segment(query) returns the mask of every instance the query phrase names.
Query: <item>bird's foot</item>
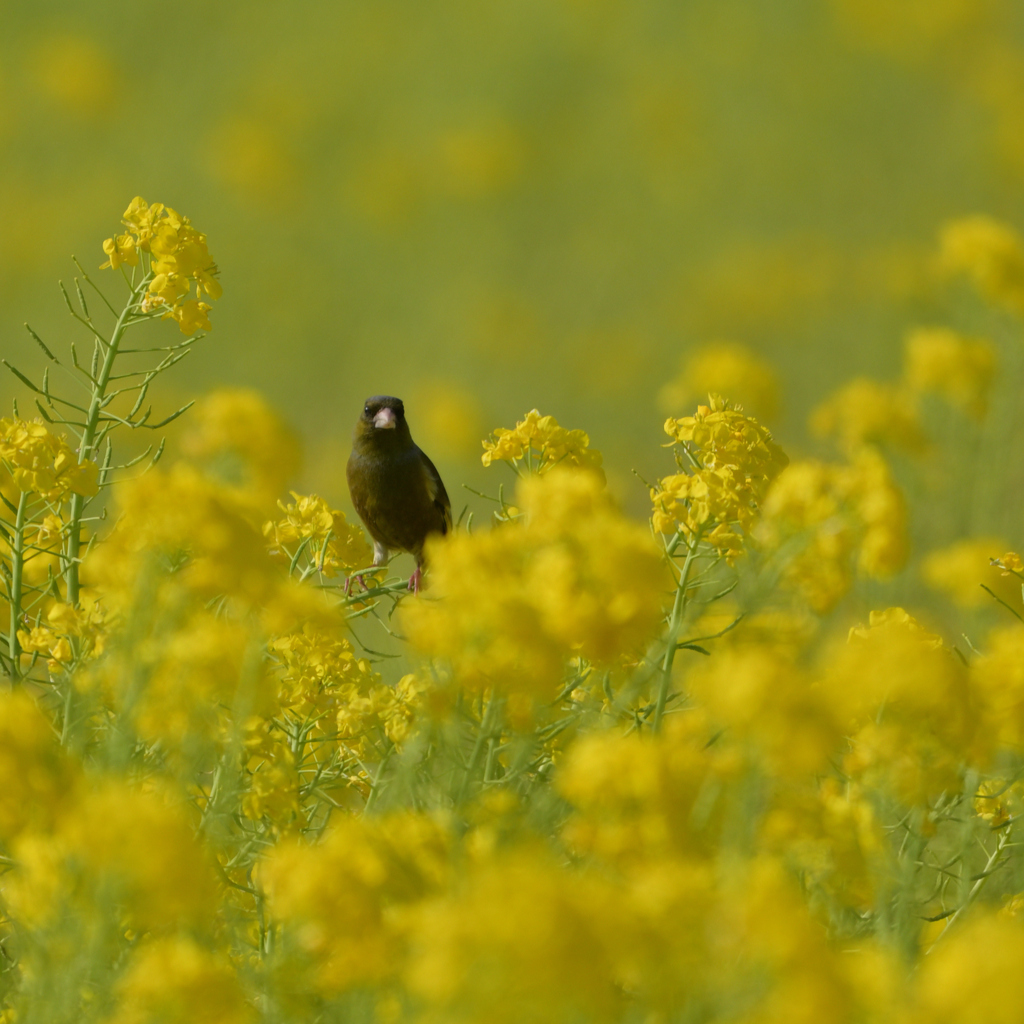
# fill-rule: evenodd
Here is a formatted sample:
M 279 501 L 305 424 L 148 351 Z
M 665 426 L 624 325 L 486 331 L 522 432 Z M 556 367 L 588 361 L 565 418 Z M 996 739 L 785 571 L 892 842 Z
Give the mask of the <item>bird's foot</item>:
M 365 592 L 369 589 L 365 581 L 363 574 L 361 573 L 348 577 L 344 590 L 346 597 L 350 596 L 351 589 L 354 583 L 361 587 Z
M 414 594 L 418 594 L 420 589 L 422 574 L 421 569 L 418 565 L 409 580 L 408 587 Z

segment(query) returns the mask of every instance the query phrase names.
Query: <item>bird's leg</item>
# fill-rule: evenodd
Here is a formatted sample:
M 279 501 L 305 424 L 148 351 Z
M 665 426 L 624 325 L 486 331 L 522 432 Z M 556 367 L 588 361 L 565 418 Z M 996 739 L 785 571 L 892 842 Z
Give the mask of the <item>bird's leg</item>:
M 414 594 L 419 594 L 422 575 L 421 565 L 417 564 L 416 568 L 409 581 L 408 585 L 408 589 L 413 591 Z
M 389 552 L 387 548 L 374 539 L 373 546 L 374 556 L 372 564 L 372 568 L 376 568 L 387 562 Z M 363 572 L 349 578 L 346 583 L 345 592 L 346 596 L 348 596 L 353 582 L 357 582 L 364 590 L 369 590 L 363 577 Z

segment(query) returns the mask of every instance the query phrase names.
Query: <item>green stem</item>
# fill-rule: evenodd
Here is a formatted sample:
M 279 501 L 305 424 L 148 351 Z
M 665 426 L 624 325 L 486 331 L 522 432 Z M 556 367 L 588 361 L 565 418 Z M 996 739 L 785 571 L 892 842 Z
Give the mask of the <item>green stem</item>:
M 958 909 L 947 919 L 942 931 L 926 952 L 930 954 L 934 949 L 936 944 L 941 940 L 967 908 L 971 906 L 978 894 L 997 867 L 997 862 L 1010 842 L 1013 827 L 1008 826 L 998 835 L 996 848 L 989 856 L 983 869 L 976 879 L 975 883 Z
M 133 289 L 129 299 L 119 316 L 107 347 L 102 367 L 93 387 L 92 396 L 81 438 L 79 457 L 82 462 L 92 457 L 103 403 L 122 339 L 129 324 L 130 315 L 136 306 L 140 295 L 148 284 L 151 275 L 146 274 L 138 285 Z M 67 545 L 67 602 L 77 607 L 80 600 L 79 563 L 81 551 L 81 521 L 89 499 L 76 493 L 72 498 Z
M 677 587 L 669 624 L 666 651 L 663 660 L 652 727 L 653 731 L 658 732 L 663 717 L 670 686 L 680 627 L 685 607 L 685 598 L 689 575 L 699 542 L 699 533 L 689 541 L 686 557 Z M 679 534 L 670 546 L 670 552 L 674 551 L 678 541 Z
M 9 599 L 10 615 L 10 626 L 8 640 L 12 679 L 16 682 L 20 679 L 20 645 L 16 634 L 20 625 L 24 560 L 24 530 L 28 496 L 28 492 L 22 491 L 19 499 L 12 541 L 11 552 L 12 561 Z
M 456 801 L 457 804 L 461 804 L 465 798 L 472 777 L 486 741 L 491 738 L 491 732 L 499 702 L 497 696 L 492 692 L 482 718 L 480 728 Z
M 372 781 L 371 789 L 364 807 L 364 813 L 370 810 L 378 796 L 383 783 L 384 772 L 395 750 L 393 743 L 387 750 L 383 756 L 377 770 L 375 779 Z

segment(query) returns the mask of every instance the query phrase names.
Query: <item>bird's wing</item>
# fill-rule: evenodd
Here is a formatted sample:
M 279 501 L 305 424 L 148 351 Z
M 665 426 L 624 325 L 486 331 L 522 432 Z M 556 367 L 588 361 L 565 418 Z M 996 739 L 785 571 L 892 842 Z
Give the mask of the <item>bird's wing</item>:
M 450 500 L 440 476 L 436 468 L 427 455 L 420 450 L 419 454 L 424 467 L 428 493 L 431 501 L 441 514 L 443 523 L 441 533 L 446 534 L 452 529 L 452 517 Z

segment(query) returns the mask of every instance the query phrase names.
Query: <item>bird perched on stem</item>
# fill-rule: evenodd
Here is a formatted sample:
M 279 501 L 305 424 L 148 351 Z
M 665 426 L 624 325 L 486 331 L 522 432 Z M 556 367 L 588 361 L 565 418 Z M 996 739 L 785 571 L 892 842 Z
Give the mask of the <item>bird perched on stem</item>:
M 347 465 L 347 479 L 353 505 L 373 540 L 374 566 L 382 565 L 393 551 L 410 552 L 416 560 L 416 567 L 408 587 L 417 593 L 420 587 L 424 543 L 431 533 L 447 534 L 452 525 L 450 500 L 436 468 L 412 439 L 402 401 L 389 395 L 368 398 L 355 428 L 352 452 Z

